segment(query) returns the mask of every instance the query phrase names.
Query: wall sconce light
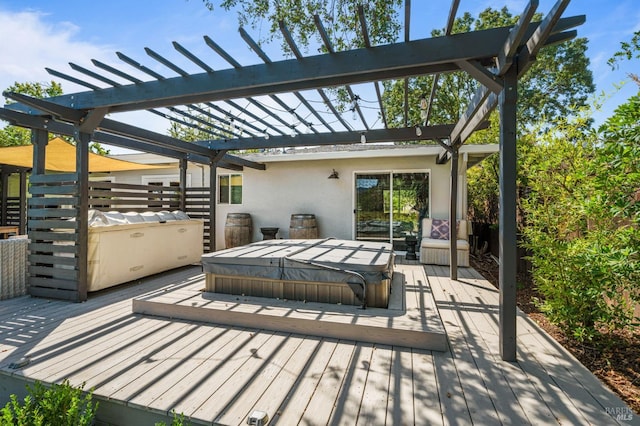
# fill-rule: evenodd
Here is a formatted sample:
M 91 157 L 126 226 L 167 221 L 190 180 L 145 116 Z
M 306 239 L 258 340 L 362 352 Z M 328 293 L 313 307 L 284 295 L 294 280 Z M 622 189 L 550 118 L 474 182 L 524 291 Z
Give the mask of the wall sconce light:
M 334 169 L 333 169 L 331 174 L 328 177 L 328 179 L 339 179 L 339 173 Z

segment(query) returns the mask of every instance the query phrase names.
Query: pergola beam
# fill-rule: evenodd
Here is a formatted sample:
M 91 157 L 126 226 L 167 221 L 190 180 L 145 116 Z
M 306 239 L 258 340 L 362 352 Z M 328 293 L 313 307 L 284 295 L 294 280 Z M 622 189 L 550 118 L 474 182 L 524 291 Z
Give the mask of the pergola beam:
M 538 0 L 530 0 L 524 11 L 521 15 L 519 21 L 511 31 L 508 38 L 499 53 L 497 63 L 498 61 L 498 74 L 503 75 L 509 69 L 518 50 L 521 42 L 538 6 L 539 2 Z
M 461 69 L 465 71 L 471 76 L 494 93 L 500 93 L 503 87 L 501 80 L 497 75 L 493 73 L 476 61 L 460 61 L 456 63 Z
M 160 146 L 152 141 L 144 141 L 131 138 L 131 135 L 118 135 L 97 130 L 93 134 L 92 141 L 155 154 L 171 158 L 181 159 L 186 158 L 193 163 L 210 164 L 211 155 L 205 156 L 189 152 L 180 151 L 172 148 L 171 146 Z M 43 117 L 31 115 L 9 110 L 5 108 L 0 108 L 0 118 L 9 122 L 14 125 L 39 130 L 48 131 L 52 133 L 70 136 L 74 135 L 75 129 L 73 125 L 49 119 L 48 117 Z M 244 166 L 260 170 L 264 170 L 264 164 L 252 162 L 232 155 L 227 154 L 221 162 L 220 167 L 236 170 L 241 170 L 243 165 Z
M 517 63 L 518 77 L 524 74 L 535 58 L 530 52 L 536 53 L 545 45 L 556 42 L 548 39 L 554 35 L 565 40 L 576 33 L 571 32 L 557 33 L 556 29 L 565 29 L 571 25 L 579 25 L 583 17 L 559 18 L 569 0 L 559 0 L 543 22 L 536 26 L 534 33 L 527 39 L 526 45 L 518 54 Z M 498 97 L 495 92 L 491 94 L 487 86 L 480 86 L 463 116 L 458 121 L 450 137 L 452 142 L 461 144 L 476 130 L 479 123 L 486 120 L 490 113 L 498 105 Z M 529 34 L 529 31 L 518 31 L 515 26 L 513 33 Z M 508 38 L 502 51 L 504 51 L 512 41 Z M 530 23 L 528 29 L 532 28 Z
M 424 126 L 428 124 L 432 109 L 432 107 L 439 80 L 440 74 L 436 73 L 434 75 L 425 113 L 425 116 L 423 122 Z M 445 35 L 450 35 L 452 31 L 460 1 L 461 0 L 452 0 L 445 29 Z
M 109 107 L 111 113 L 183 104 L 220 100 L 326 87 L 450 71 L 458 69 L 454 62 L 465 60 L 487 61 L 497 55 L 509 33 L 510 26 L 466 33 L 348 51 L 307 57 L 303 61 L 294 59 L 218 71 L 214 73 L 193 74 L 188 77 L 176 77 L 142 83 L 54 97 L 51 102 L 80 109 L 91 109 L 99 107 Z M 534 34 L 537 24 L 530 24 L 526 34 Z
M 562 14 L 570 2 L 570 0 L 558 0 L 549 13 L 548 13 L 532 35 L 528 39 L 520 54 L 518 56 L 518 76 L 522 75 L 528 70 L 540 49 L 545 45 L 549 36 L 555 32 L 554 28 L 561 18 Z
M 219 140 L 199 141 L 195 144 L 214 150 L 223 149 L 235 150 L 240 149 L 263 149 L 296 146 L 331 145 L 360 143 L 363 132 L 367 143 L 381 142 L 431 140 L 447 138 L 453 126 L 449 125 L 437 125 L 423 128 L 423 133 L 420 137 L 416 136 L 415 128 L 373 129 L 365 132 L 354 131 L 317 134 L 304 134 L 293 137 L 284 136 L 265 138 L 248 138 L 224 141 Z

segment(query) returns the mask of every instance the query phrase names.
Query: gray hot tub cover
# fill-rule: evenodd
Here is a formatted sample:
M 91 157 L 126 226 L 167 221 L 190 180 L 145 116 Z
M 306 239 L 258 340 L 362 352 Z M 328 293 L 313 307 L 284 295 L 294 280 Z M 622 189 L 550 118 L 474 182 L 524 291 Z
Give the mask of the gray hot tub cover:
M 202 262 L 204 271 L 211 274 L 243 276 L 279 280 L 345 283 L 364 280 L 368 284 L 378 284 L 383 280 L 391 278 L 393 263 L 393 252 L 391 244 L 385 243 L 331 239 L 315 240 L 267 240 L 203 255 Z

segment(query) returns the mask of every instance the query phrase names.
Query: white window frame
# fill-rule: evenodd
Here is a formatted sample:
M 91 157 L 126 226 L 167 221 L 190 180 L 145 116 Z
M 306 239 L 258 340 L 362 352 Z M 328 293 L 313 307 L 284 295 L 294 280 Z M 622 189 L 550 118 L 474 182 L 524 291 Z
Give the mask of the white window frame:
M 216 188 L 218 193 L 216 199 L 217 205 L 243 205 L 244 201 L 244 178 L 243 173 L 221 173 L 217 175 L 216 183 L 217 187 Z M 241 184 L 242 192 L 242 201 L 239 203 L 232 203 L 231 190 L 231 185 L 229 185 L 228 190 L 228 202 L 220 202 L 221 195 L 220 186 L 221 177 L 228 177 L 230 183 L 232 176 L 240 176 L 242 181 L 242 186 Z

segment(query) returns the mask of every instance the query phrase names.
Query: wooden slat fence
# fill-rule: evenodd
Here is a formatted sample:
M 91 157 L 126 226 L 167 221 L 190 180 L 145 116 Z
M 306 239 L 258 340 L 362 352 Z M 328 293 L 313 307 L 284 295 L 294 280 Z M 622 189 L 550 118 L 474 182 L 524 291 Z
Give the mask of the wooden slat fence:
M 185 211 L 192 219 L 199 219 L 204 221 L 204 231 L 203 244 L 205 253 L 212 251 L 211 234 L 210 205 L 210 189 L 207 187 L 186 187 L 185 202 Z
M 180 192 L 178 187 L 170 186 L 144 185 L 140 185 L 105 182 L 89 182 L 89 208 L 104 211 L 138 212 L 167 210 L 171 211 L 180 209 Z
M 210 250 L 209 187 L 192 187 L 186 189 L 185 200 L 185 207 L 180 207 L 180 187 L 172 186 L 140 185 L 105 182 L 89 182 L 89 208 L 103 211 L 140 212 L 169 210 L 167 211 L 184 210 L 192 219 L 200 219 L 204 221 L 204 231 L 203 246 L 206 253 Z
M 79 301 L 78 285 L 79 277 L 78 257 L 79 251 L 78 224 L 75 219 L 78 211 L 78 175 L 74 173 L 56 174 L 32 175 L 30 180 L 32 197 L 28 201 L 28 232 L 31 242 L 29 246 L 30 253 L 29 258 L 29 290 L 31 295 L 39 297 L 48 297 L 66 300 Z
M 79 276 L 85 268 L 81 268 L 80 237 L 77 219 L 80 199 L 77 173 L 32 175 L 30 191 L 32 196 L 28 201 L 28 232 L 31 242 L 29 260 L 29 279 L 30 293 L 34 296 L 76 301 L 80 301 L 84 298 L 79 284 L 87 278 Z M 210 249 L 209 188 L 188 188 L 185 197 L 185 206 L 180 206 L 180 192 L 178 187 L 170 186 L 139 185 L 105 182 L 89 182 L 88 193 L 88 208 L 104 211 L 136 212 L 169 210 L 184 210 L 191 218 L 203 220 L 205 228 L 203 242 L 204 249 L 207 253 Z

